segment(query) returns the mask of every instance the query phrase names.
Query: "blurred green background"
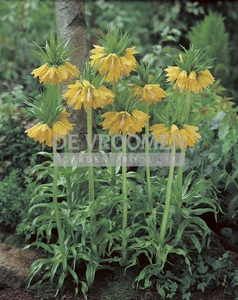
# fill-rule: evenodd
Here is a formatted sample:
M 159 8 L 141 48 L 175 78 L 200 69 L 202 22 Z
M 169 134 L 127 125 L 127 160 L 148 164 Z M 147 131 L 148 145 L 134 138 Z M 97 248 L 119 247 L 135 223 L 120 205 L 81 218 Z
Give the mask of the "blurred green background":
M 136 46 L 139 53 L 139 58 L 155 63 L 155 67 L 159 68 L 167 66 L 170 61 L 166 54 L 171 53 L 181 45 L 188 47 L 190 42 L 189 34 L 193 26 L 204 19 L 211 12 L 215 12 L 223 17 L 229 44 L 229 52 L 225 60 L 227 72 L 223 78 L 216 78 L 223 80 L 231 91 L 233 96 L 237 97 L 235 92 L 238 84 L 238 71 L 236 67 L 238 62 L 238 53 L 236 49 L 238 38 L 237 26 L 238 22 L 238 1 L 188 1 L 184 0 L 176 1 L 127 1 L 85 0 L 85 6 L 88 30 L 88 38 L 89 50 L 97 40 L 95 36 L 100 30 L 105 31 L 116 28 L 129 29 L 132 37 L 132 45 Z M 30 72 L 42 62 L 31 52 L 32 41 L 43 40 L 47 39 L 51 32 L 55 32 L 55 5 L 53 0 L 2 0 L 0 4 L 0 51 L 1 55 L 0 66 L 0 92 L 13 91 L 16 86 L 23 86 L 25 96 L 32 96 L 37 94 L 37 81 L 32 79 Z M 209 43 L 209 38 L 212 43 L 223 38 L 213 29 L 205 40 Z M 6 94 L 1 94 L 0 101 L 5 102 Z M 215 59 L 219 60 L 220 50 L 219 48 Z M 18 99 L 23 97 L 18 89 Z

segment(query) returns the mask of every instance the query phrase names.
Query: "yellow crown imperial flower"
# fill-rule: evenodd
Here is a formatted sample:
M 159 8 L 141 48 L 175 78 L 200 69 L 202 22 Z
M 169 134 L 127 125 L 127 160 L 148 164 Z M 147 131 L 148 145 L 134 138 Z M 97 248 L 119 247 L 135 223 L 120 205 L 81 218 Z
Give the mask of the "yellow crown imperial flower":
M 207 87 L 215 81 L 214 77 L 212 75 L 206 66 L 207 62 L 202 62 L 203 56 L 204 56 L 203 51 L 199 50 L 194 50 L 192 46 L 188 51 L 183 48 L 185 52 L 184 54 L 179 54 L 179 59 L 175 59 L 177 66 L 170 66 L 165 69 L 167 78 L 166 82 L 175 82 L 174 87 L 175 89 L 179 89 L 182 93 L 184 91 L 188 92 L 192 92 L 196 94 L 201 93 L 203 89 Z
M 123 135 L 132 135 L 136 133 L 137 132 L 141 132 L 143 127 L 145 127 L 146 123 L 146 121 L 149 117 L 149 116 L 141 111 L 137 110 L 133 110 L 131 114 L 125 111 L 117 112 L 107 112 L 102 115 L 102 117 L 106 119 L 102 122 L 103 127 L 103 131 L 109 129 L 109 134 L 112 135 L 122 134 Z
M 91 106 L 95 109 L 99 108 L 103 108 L 107 105 L 113 103 L 113 100 L 115 96 L 113 92 L 102 85 L 97 88 L 93 85 L 87 80 L 83 80 L 82 82 L 78 81 L 77 80 L 75 84 L 69 85 L 68 86 L 68 91 L 67 91 L 63 94 L 63 98 L 67 99 L 68 97 L 67 104 L 70 106 L 74 106 L 75 111 L 76 110 L 80 110 L 82 108 L 82 104 L 83 105 L 86 112 L 87 112 L 89 106 Z
M 122 75 L 129 77 L 131 71 L 135 71 L 136 67 L 136 62 L 134 54 L 139 53 L 133 48 L 128 48 L 129 38 L 127 32 L 122 36 L 118 31 L 114 31 L 116 32 L 105 34 L 101 40 L 103 46 L 94 45 L 94 49 L 91 50 L 92 55 L 90 56 L 91 62 L 91 66 L 95 66 L 100 74 L 105 76 L 104 78 L 105 82 L 108 82 L 112 84 L 116 83 L 120 79 L 122 79 Z
M 175 66 L 170 66 L 164 70 L 167 71 L 167 75 L 166 76 L 168 77 L 166 81 L 168 82 L 172 82 L 178 79 L 179 76 L 181 71 L 179 67 Z
M 66 109 L 64 109 L 59 117 L 54 121 L 52 126 L 53 128 L 54 133 L 60 135 L 64 135 L 64 136 L 68 135 L 73 128 L 73 124 L 70 123 L 67 118 L 71 115 L 67 112 L 66 113 Z
M 136 128 L 136 132 L 134 133 L 138 132 L 141 132 L 144 127 L 146 126 L 146 121 L 151 117 L 145 113 L 141 111 L 137 110 L 133 110 L 131 114 L 132 114 L 132 117 L 131 117 L 133 124 L 134 122 L 134 127 Z
M 34 51 L 46 62 L 38 68 L 34 69 L 31 73 L 35 78 L 39 77 L 40 82 L 45 84 L 48 83 L 52 85 L 61 83 L 63 81 L 72 81 L 73 77 L 78 78 L 79 72 L 75 66 L 68 62 L 69 56 L 75 51 L 70 51 L 67 44 L 60 41 L 57 44 L 53 35 L 51 35 L 49 42 L 46 42 L 45 46 L 41 47 L 35 43 L 38 49 Z
M 130 76 L 131 71 L 135 71 L 136 67 L 136 60 L 134 56 L 134 54 L 136 54 L 139 52 L 135 50 L 134 51 L 135 47 L 131 48 L 127 48 L 125 51 L 124 56 L 121 56 L 122 70 L 122 74 L 128 77 L 129 76 Z
M 184 133 L 186 143 L 185 144 L 185 150 L 188 146 L 190 147 L 194 147 L 195 145 L 201 137 L 196 131 L 198 131 L 199 127 L 195 126 L 185 125 L 187 124 L 183 125 L 183 129 L 180 130 L 180 132 L 183 136 Z
M 193 147 L 201 136 L 196 132 L 199 128 L 195 126 L 186 125 L 183 125 L 183 128 L 179 130 L 177 126 L 173 123 L 170 129 L 164 124 L 157 124 L 152 126 L 151 126 L 150 130 L 152 134 L 156 137 L 156 141 L 161 143 L 163 146 L 168 145 L 170 145 L 171 149 L 174 143 L 176 148 L 185 149 L 189 146 L 189 147 Z
M 54 133 L 52 128 L 51 128 L 46 124 L 41 124 L 40 122 L 38 123 L 29 129 L 28 129 L 24 132 L 31 138 L 35 139 L 36 142 L 40 142 L 43 146 L 44 142 L 49 146 L 51 147 L 53 144 Z
M 209 70 L 203 70 L 205 71 L 200 71 L 198 75 L 197 80 L 199 84 L 202 87 L 200 88 L 204 88 L 211 84 L 215 81 L 214 77 L 212 76 Z
M 159 84 L 145 84 L 144 87 L 136 86 L 134 87 L 133 91 L 136 97 L 137 96 L 138 96 L 142 102 L 146 102 L 150 104 L 160 102 L 163 100 L 161 99 L 166 97 L 166 95 L 165 91 L 161 88 Z
M 163 100 L 161 99 L 166 97 L 166 95 L 165 91 L 161 88 L 159 83 L 158 82 L 161 73 L 161 69 L 160 71 L 153 75 L 150 69 L 151 66 L 147 63 L 141 62 L 140 64 L 138 63 L 136 67 L 136 70 L 138 74 L 138 77 L 133 77 L 131 80 L 131 84 L 128 85 L 132 87 L 132 91 L 135 97 L 139 99 L 140 101 L 145 102 L 149 104 L 160 102 Z
M 107 55 L 106 54 L 105 49 L 102 50 L 103 47 L 98 48 L 98 47 L 94 49 L 89 52 L 94 53 L 96 54 L 90 56 L 92 66 L 98 66 L 98 71 L 101 75 L 105 75 L 105 79 L 104 77 L 105 82 L 115 83 L 120 79 L 122 79 L 122 75 L 129 76 L 131 71 L 135 71 L 136 65 L 136 61 L 133 55 L 139 52 L 137 52 L 137 51 L 132 48 L 127 48 L 124 56 L 119 56 L 115 53 L 111 53 Z
M 79 72 L 76 67 L 68 62 L 64 62 L 62 65 L 56 66 L 50 66 L 47 64 L 45 64 L 40 67 L 35 69 L 30 73 L 34 75 L 34 78 L 39 77 L 40 83 L 45 83 L 43 84 L 50 83 L 51 85 L 60 83 L 63 81 L 72 81 L 73 77 L 78 77 L 79 73 Z
M 61 114 L 57 119 L 52 122 L 50 126 L 49 125 L 45 123 L 43 124 L 40 122 L 25 131 L 29 137 L 35 139 L 36 142 L 40 142 L 43 146 L 44 142 L 50 147 L 52 147 L 54 142 L 54 135 L 57 134 L 57 138 L 58 142 L 60 139 L 60 135 L 64 136 L 69 134 L 71 132 L 69 131 L 73 129 L 73 124 L 69 123 L 68 119 L 67 118 L 70 114 L 64 109 Z

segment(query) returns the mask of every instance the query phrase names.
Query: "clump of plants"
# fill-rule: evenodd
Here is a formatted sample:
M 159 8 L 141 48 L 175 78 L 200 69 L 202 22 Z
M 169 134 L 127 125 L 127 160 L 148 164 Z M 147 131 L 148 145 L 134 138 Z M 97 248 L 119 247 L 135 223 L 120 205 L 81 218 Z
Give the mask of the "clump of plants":
M 211 66 L 210 61 L 204 60 L 205 50 L 192 47 L 188 49 L 182 48 L 179 56 L 173 57 L 174 65 L 165 68 L 167 83 L 161 82 L 161 70 L 151 72 L 152 66 L 136 61 L 136 48 L 130 46 L 130 37 L 128 32 L 123 33 L 118 30 L 101 35 L 100 45 L 95 45 L 91 52 L 90 60 L 81 71 L 69 62 L 70 51 L 67 44 L 62 41 L 57 42 L 53 36 L 44 46 L 38 46 L 40 55 L 45 63 L 31 73 L 46 86 L 39 101 L 29 103 L 29 112 L 37 118 L 38 122 L 26 131 L 29 137 L 42 144 L 53 148 L 51 153 L 41 152 L 49 157 L 48 161 L 33 168 L 40 179 L 46 176 L 49 180 L 37 188 L 36 196 L 32 199 L 29 214 L 44 207 L 44 212 L 34 218 L 32 225 L 37 234 L 37 240 L 30 245 L 43 248 L 48 256 L 32 263 L 29 285 L 36 274 L 43 274 L 37 285 L 47 280 L 57 282 L 56 295 L 68 278 L 75 283 L 75 294 L 81 290 L 86 299 L 89 286 L 93 284 L 96 271 L 100 269 L 112 269 L 116 265 L 126 270 L 134 266 L 142 266 L 133 287 L 144 288 L 154 287 L 163 298 L 172 298 L 179 290 L 185 300 L 190 298 L 190 289 L 194 282 L 186 283 L 185 276 L 193 276 L 197 271 L 193 266 L 194 259 L 199 258 L 203 250 L 209 247 L 210 228 L 200 216 L 210 212 L 216 216 L 220 210 L 220 205 L 210 180 L 205 179 L 197 170 L 191 170 L 184 175 L 184 165 L 185 153 L 201 142 L 200 130 L 193 118 L 194 109 L 203 92 L 212 86 L 214 78 L 209 70 Z M 87 116 L 87 150 L 79 153 L 72 152 L 72 140 L 69 135 L 74 125 L 69 122 L 70 113 L 66 111 L 67 105 L 76 110 L 85 109 Z M 100 109 L 102 130 L 106 141 L 99 143 L 99 152 L 93 148 L 97 136 L 93 135 L 93 113 Z M 67 90 L 62 94 L 60 85 L 63 81 L 68 82 Z M 128 168 L 136 166 L 144 170 L 139 173 Z M 57 151 L 64 143 L 64 151 Z M 205 285 L 201 282 L 200 289 L 206 289 Z M 140 164 L 134 159 L 138 158 L 143 160 Z M 149 112 L 156 111 L 156 118 Z M 52 199 L 46 203 L 45 199 Z M 151 149 L 152 144 L 157 146 Z

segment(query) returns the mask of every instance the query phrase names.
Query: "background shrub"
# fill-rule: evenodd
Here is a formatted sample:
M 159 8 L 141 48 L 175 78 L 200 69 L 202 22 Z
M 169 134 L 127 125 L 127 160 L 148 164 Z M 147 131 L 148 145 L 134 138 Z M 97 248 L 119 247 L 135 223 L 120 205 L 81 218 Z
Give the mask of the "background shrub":
M 27 206 L 32 196 L 32 194 L 35 188 L 35 183 L 29 183 L 26 188 L 25 188 L 21 178 L 19 174 L 19 170 L 13 169 L 9 175 L 5 176 L 3 180 L 0 183 L 0 223 L 3 223 L 3 225 L 9 226 L 14 229 L 23 219 L 26 216 L 27 212 L 25 209 Z

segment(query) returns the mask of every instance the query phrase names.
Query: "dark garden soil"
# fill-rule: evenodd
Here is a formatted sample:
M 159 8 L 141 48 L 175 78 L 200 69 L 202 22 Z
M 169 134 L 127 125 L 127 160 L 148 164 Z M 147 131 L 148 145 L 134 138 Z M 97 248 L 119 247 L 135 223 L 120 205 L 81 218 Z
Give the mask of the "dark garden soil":
M 96 279 L 93 285 L 88 292 L 88 300 L 162 300 L 162 299 L 155 290 L 135 290 L 131 288 L 135 275 L 132 271 L 128 270 L 125 276 L 122 269 L 118 269 L 116 274 L 109 271 L 99 271 L 96 277 Z M 45 300 L 84 300 L 84 297 L 79 295 L 75 298 L 74 293 L 74 288 L 66 285 L 65 288 L 55 299 L 53 291 L 55 291 L 54 286 L 43 285 L 38 289 L 29 290 L 25 289 L 6 289 L 0 290 L 0 300 L 34 300 L 32 299 Z M 216 289 L 214 290 L 206 290 L 205 294 L 200 291 L 196 291 L 192 293 L 191 300 L 235 300 L 221 289 Z M 172 298 L 172 300 L 182 300 L 182 295 L 177 296 Z
M 117 300 L 121 299 L 128 300 L 161 300 L 163 299 L 156 294 L 158 293 L 147 291 L 148 292 L 140 291 L 135 292 L 134 290 L 128 291 L 128 297 L 123 298 L 118 294 L 112 295 L 110 291 L 107 292 L 105 287 L 96 287 L 88 293 L 88 300 Z M 56 298 L 52 295 L 48 295 L 39 297 L 24 289 L 5 289 L 0 291 L 0 300 L 32 300 L 36 299 L 41 300 L 49 300 L 53 299 L 60 300 L 84 300 L 84 298 L 79 296 L 75 297 L 73 291 L 67 291 L 60 295 Z M 196 292 L 191 296 L 191 300 L 223 300 L 227 299 L 232 300 L 229 295 L 225 294 L 223 290 L 211 290 L 204 293 L 200 292 Z M 177 296 L 171 299 L 174 300 L 182 300 L 182 296 Z M 130 297 L 129 293 L 133 294 Z M 120 292 L 118 289 L 118 293 Z
M 108 286 L 108 282 L 95 283 L 95 284 L 88 294 L 88 300 L 163 300 L 155 291 L 136 291 L 132 289 L 125 290 L 125 288 L 122 284 L 121 290 L 116 281 L 114 284 L 112 280 Z M 43 293 L 45 292 L 28 291 L 25 289 L 16 289 L 16 290 L 7 288 L 7 289 L 0 290 L 0 300 L 32 300 L 36 299 L 41 300 L 49 300 L 53 299 L 60 300 L 84 300 L 83 296 L 74 297 L 74 293 L 73 290 L 64 291 L 59 295 L 55 298 L 52 293 L 46 290 L 44 296 Z M 204 293 L 200 291 L 193 293 L 190 299 L 193 300 L 233 300 L 229 295 L 225 294 L 224 291 L 225 290 L 218 289 L 214 290 L 209 290 Z M 182 296 L 177 296 L 172 298 L 172 300 L 182 300 Z

